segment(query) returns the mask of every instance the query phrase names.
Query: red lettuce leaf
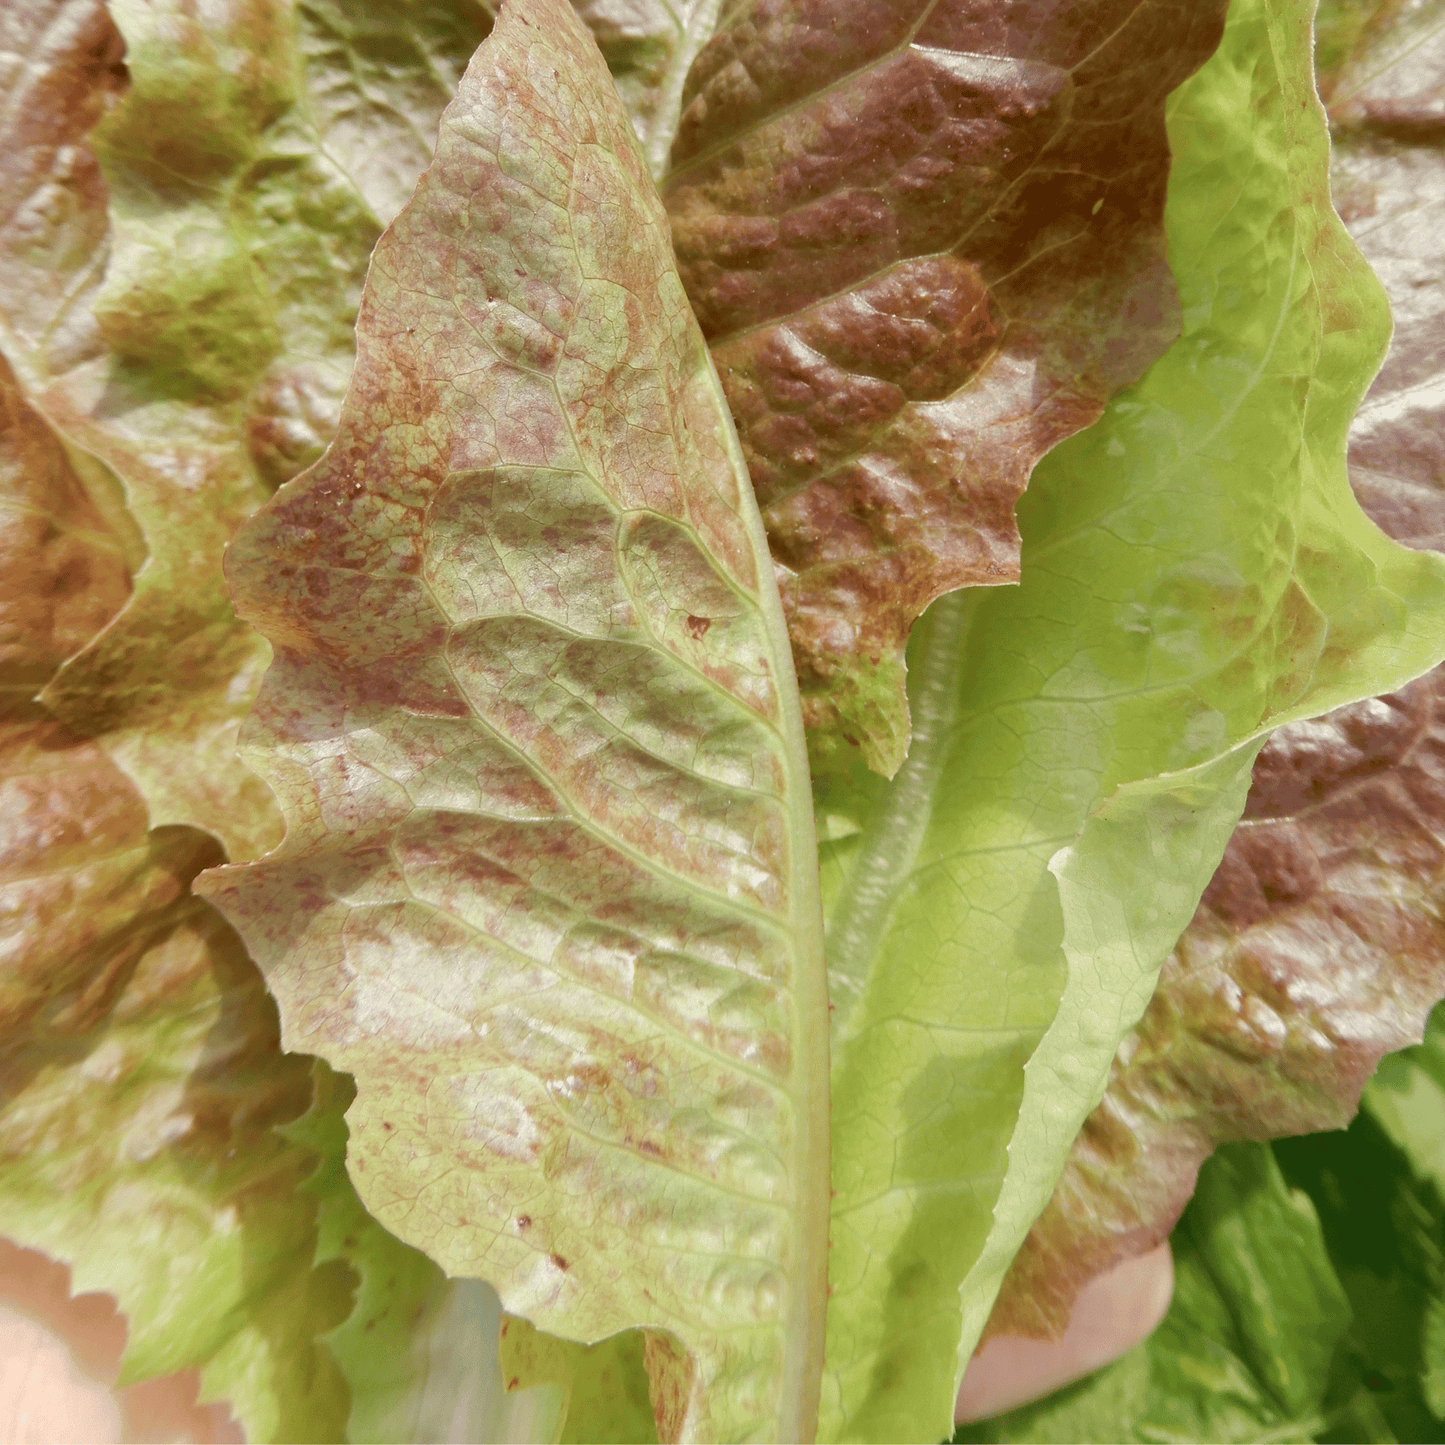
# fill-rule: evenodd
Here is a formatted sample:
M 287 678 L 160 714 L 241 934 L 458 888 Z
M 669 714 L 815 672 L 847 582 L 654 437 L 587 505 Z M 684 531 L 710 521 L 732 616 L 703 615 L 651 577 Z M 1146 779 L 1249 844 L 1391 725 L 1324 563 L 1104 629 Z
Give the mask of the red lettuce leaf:
M 346 1388 L 316 1336 L 340 1321 L 350 1307 L 350 1275 L 344 1264 L 313 1271 L 315 1203 L 297 1191 L 315 1156 L 282 1140 L 271 1128 L 304 1110 L 311 1093 L 307 1060 L 281 1056 L 275 1008 L 233 931 L 188 889 L 193 876 L 221 856 L 214 839 L 186 827 L 149 830 L 146 804 L 102 749 L 50 715 L 33 697 L 59 665 L 124 607 L 130 588 L 123 550 L 74 475 L 64 450 L 0 365 L 0 917 L 10 920 L 0 954 L 0 1216 L 10 1237 L 72 1263 L 75 1289 L 114 1292 L 129 1321 L 123 1381 L 202 1364 L 205 1398 L 229 1397 L 255 1437 L 327 1438 L 344 1425 Z
M 1164 255 L 1162 220 L 1168 167 L 1163 100 L 1215 50 L 1226 9 L 1218 0 L 1045 0 L 984 8 L 957 0 L 758 0 L 734 8 L 693 66 L 665 190 L 681 272 L 724 382 L 767 527 L 789 622 L 815 766 L 856 755 L 891 777 L 909 746 L 903 648 L 913 623 L 932 599 L 957 587 L 1016 582 L 1020 547 L 1013 506 L 1042 454 L 1096 419 L 1110 395 L 1139 376 L 1178 333 L 1177 299 Z
M 347 1165 L 372 1215 L 454 1274 L 489 1279 L 509 1310 L 553 1333 L 588 1342 L 642 1325 L 661 1436 L 805 1436 L 815 1431 L 827 1266 L 827 1010 L 809 778 L 785 629 L 737 442 L 669 251 L 666 218 L 614 86 L 591 38 L 562 0 L 510 0 L 443 117 L 435 161 L 376 248 L 357 325 L 358 356 L 336 441 L 316 467 L 282 488 L 233 540 L 226 563 L 239 608 L 277 650 L 242 743 L 286 812 L 286 841 L 261 861 L 220 870 L 197 885 L 237 924 L 279 1000 L 286 1041 L 356 1075 Z

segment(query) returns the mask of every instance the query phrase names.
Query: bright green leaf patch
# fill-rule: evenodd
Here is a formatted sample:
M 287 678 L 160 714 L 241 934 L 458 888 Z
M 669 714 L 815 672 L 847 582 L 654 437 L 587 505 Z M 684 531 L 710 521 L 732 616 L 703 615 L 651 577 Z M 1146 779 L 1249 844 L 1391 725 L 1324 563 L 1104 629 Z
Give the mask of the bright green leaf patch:
M 1309 18 L 1297 7 L 1236 0 L 1221 50 L 1172 100 L 1169 249 L 1186 316 L 1182 339 L 1093 426 L 1044 460 L 1019 510 L 1024 542 L 1022 585 L 952 600 L 915 634 L 909 664 L 920 690 L 947 670 L 953 679 L 921 804 L 895 813 L 875 788 L 855 834 L 831 846 L 824 861 L 830 929 L 875 940 L 861 991 L 834 1045 L 834 1256 L 824 1434 L 831 1438 L 914 1438 L 945 1433 L 953 1402 L 938 1353 L 962 1338 L 961 1375 L 1008 1264 L 1052 1188 L 1072 1138 L 1101 1093 L 1118 1040 L 1143 1010 L 1158 969 L 1219 858 L 1243 799 L 1253 749 L 1269 727 L 1370 692 L 1384 675 L 1400 683 L 1439 659 L 1445 634 L 1441 562 L 1390 543 L 1359 512 L 1344 476 L 1344 431 L 1387 337 L 1384 300 L 1327 202 L 1328 135 L 1311 86 Z M 848 816 L 848 789 L 839 786 L 819 799 L 825 817 Z M 880 890 L 862 864 L 881 848 L 894 871 Z M 893 786 L 918 787 L 905 768 Z
M 956 1431 L 955 1441 L 1085 1442 L 1434 1441 L 1445 1433 L 1441 1320 L 1445 1317 L 1445 1200 L 1428 1168 L 1440 1142 L 1433 1125 L 1435 1102 L 1420 1080 L 1438 1067 L 1443 1017 L 1438 1009 L 1425 1043 L 1388 1056 L 1364 1093 L 1361 1112 L 1349 1128 L 1276 1141 L 1225 1145 L 1204 1164 L 1195 1194 L 1171 1236 L 1176 1272 L 1175 1298 L 1162 1325 L 1128 1356 L 1042 1401 Z

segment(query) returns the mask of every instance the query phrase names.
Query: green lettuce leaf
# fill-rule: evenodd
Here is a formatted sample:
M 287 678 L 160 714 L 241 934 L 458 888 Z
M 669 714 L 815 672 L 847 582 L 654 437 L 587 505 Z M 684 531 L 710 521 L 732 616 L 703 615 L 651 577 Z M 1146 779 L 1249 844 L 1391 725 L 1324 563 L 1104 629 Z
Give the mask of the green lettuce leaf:
M 1123 1259 L 1146 1252 L 1165 1237 L 1187 1200 L 1198 1165 L 1217 1141 L 1305 1132 L 1347 1122 L 1380 1055 L 1418 1037 L 1428 1008 L 1445 992 L 1445 932 L 1438 923 L 1445 820 L 1437 773 L 1445 668 L 1397 692 L 1278 730 L 1259 757 L 1244 817 L 1190 927 L 1167 963 L 1148 1013 L 1120 1047 L 1105 1096 L 1076 1139 L 1065 1172 L 1011 1268 L 985 1333 L 1059 1335 L 1079 1287 Z M 1386 284 L 1396 321 L 1390 352 L 1349 430 L 1351 486 L 1373 521 L 1406 546 L 1439 550 L 1445 542 L 1439 463 L 1445 404 L 1438 340 L 1445 310 L 1445 156 L 1427 122 L 1445 91 L 1445 8 L 1335 7 L 1323 20 L 1318 67 L 1335 137 L 1332 185 L 1353 233 Z
M 263 861 L 210 874 L 199 887 L 240 928 L 281 1006 L 286 1041 L 356 1075 L 347 1164 L 370 1213 L 454 1274 L 490 1279 L 510 1312 L 584 1343 L 643 1325 L 659 1432 L 673 1438 L 813 1434 L 827 1271 L 827 1027 L 814 846 L 802 730 L 765 543 L 725 407 L 669 254 L 665 217 L 617 95 L 590 37 L 560 0 L 512 0 L 443 118 L 435 162 L 375 250 L 357 330 L 359 357 L 334 447 L 240 531 L 227 561 L 239 608 L 278 649 L 244 744 L 287 813 L 287 840 Z
M 322 1338 L 348 1386 L 349 1409 L 344 1438 L 352 1442 L 463 1442 L 519 1438 L 512 1425 L 529 1423 L 505 1397 L 497 1351 L 502 1315 L 495 1291 L 477 1280 L 451 1280 L 424 1254 L 398 1241 L 365 1211 L 345 1169 L 347 1130 L 343 1114 L 357 1093 L 353 1082 L 316 1060 L 312 1104 L 305 1115 L 279 1130 L 287 1139 L 312 1148 L 320 1161 L 304 1187 L 318 1202 L 317 1264 L 340 1260 L 357 1276 L 355 1302 L 346 1319 Z
M 915 620 L 933 598 L 958 587 L 1016 582 L 1020 568 L 1014 506 L 1038 457 L 1097 418 L 1107 397 L 1139 376 L 1178 333 L 1178 309 L 1163 252 L 1162 220 L 1168 163 L 1163 101 L 1216 47 L 1224 0 L 1078 0 L 993 7 L 948 0 L 758 0 L 733 6 L 693 67 L 665 190 L 682 275 L 714 354 L 764 515 L 790 625 L 815 770 L 862 760 L 891 777 L 909 746 L 902 651 Z
M 1174 160 L 1166 223 L 1186 320 L 1182 340 L 1094 426 L 1043 461 L 1021 506 L 1022 585 L 934 605 L 909 651 L 916 714 L 930 690 L 934 737 L 910 757 L 890 787 L 826 787 L 819 796 L 834 1019 L 834 1222 L 824 1438 L 935 1438 L 947 1433 L 953 1404 L 944 1358 L 962 1344 L 953 1387 L 978 1339 L 1002 1276 L 1056 1183 L 1074 1135 L 1103 1092 L 1118 1043 L 1146 1006 L 1158 970 L 1220 857 L 1247 785 L 1253 752 L 1269 728 L 1408 678 L 1439 659 L 1445 639 L 1440 561 L 1388 543 L 1350 499 L 1343 462 L 1347 423 L 1386 338 L 1383 300 L 1326 200 L 1327 135 L 1312 87 L 1308 9 L 1239 0 L 1219 52 L 1170 104 Z
M 1198 1188 L 1170 1238 L 1179 1278 L 1165 1323 L 1129 1356 L 1044 1400 L 958 1430 L 956 1441 L 1254 1441 L 1277 1439 L 1353 1442 L 1431 1441 L 1445 1434 L 1445 1396 L 1441 1389 L 1441 1322 L 1445 1315 L 1445 1202 L 1429 1166 L 1440 1150 L 1438 1075 L 1445 1060 L 1445 1007 L 1434 1013 L 1424 1044 L 1388 1055 L 1364 1092 L 1361 1112 L 1346 1129 L 1263 1143 L 1225 1144 L 1200 1170 Z
M 1280 728 L 1260 755 L 1242 822 L 1188 929 L 1165 964 L 1156 994 L 1112 1064 L 1107 1092 L 1075 1140 L 1063 1176 L 1014 1261 L 987 1332 L 1058 1336 L 1082 1284 L 1122 1260 L 1146 1252 L 1166 1236 L 1189 1196 L 1200 1161 L 1222 1140 L 1278 1137 L 1347 1123 L 1380 1056 L 1419 1036 L 1423 1019 L 1445 988 L 1445 934 L 1438 923 L 1440 863 L 1445 834 L 1435 762 L 1441 743 L 1439 669 L 1395 694 L 1342 708 L 1323 719 Z
M 1414 1170 L 1424 1179 L 1430 1180 L 1445 1199 L 1445 1006 L 1437 1005 L 1426 1025 L 1422 1042 L 1387 1056 L 1381 1062 L 1362 1099 L 1362 1105 L 1398 1148 L 1406 1153 Z
M 1352 1319 L 1351 1304 L 1333 1266 L 1311 1195 L 1288 1184 L 1268 1144 L 1238 1143 L 1222 1147 L 1201 1169 L 1195 1194 L 1172 1235 L 1177 1286 L 1168 1315 L 1149 1340 L 1109 1367 L 1047 1399 L 959 1430 L 953 1439 L 968 1442 L 1219 1442 L 1312 1441 L 1326 1426 L 1333 1372 Z
M 1378 1078 L 1366 1089 L 1363 1109 L 1348 1129 L 1277 1141 L 1273 1147 L 1290 1184 L 1308 1191 L 1318 1209 L 1329 1253 L 1353 1308 L 1353 1321 L 1333 1364 L 1323 1427 L 1314 1437 L 1322 1441 L 1428 1441 L 1445 1437 L 1445 1399 L 1441 1392 L 1440 1322 L 1445 1311 L 1445 1204 L 1437 1186 L 1416 1168 L 1407 1149 L 1398 1148 L 1376 1122 L 1372 1100 L 1377 1093 Z M 1408 1056 L 1393 1055 L 1401 1072 L 1414 1066 Z

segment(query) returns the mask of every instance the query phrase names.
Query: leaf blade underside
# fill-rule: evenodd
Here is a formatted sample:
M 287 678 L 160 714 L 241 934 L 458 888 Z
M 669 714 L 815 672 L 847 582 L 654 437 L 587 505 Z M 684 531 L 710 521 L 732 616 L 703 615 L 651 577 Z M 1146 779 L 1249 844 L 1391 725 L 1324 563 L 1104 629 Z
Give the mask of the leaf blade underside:
M 262 862 L 209 874 L 201 890 L 239 926 L 280 1002 L 285 1040 L 357 1076 L 348 1161 L 363 1200 L 381 1222 L 456 1274 L 489 1278 L 510 1310 L 552 1333 L 589 1341 L 646 1325 L 660 1431 L 681 1438 L 812 1435 L 826 1270 L 826 1006 L 806 764 L 783 624 L 736 441 L 668 248 L 661 207 L 596 46 L 558 0 L 511 0 L 443 119 L 435 162 L 375 252 L 358 326 L 358 363 L 334 448 L 243 528 L 227 558 L 238 608 L 277 649 L 243 745 L 284 803 L 287 840 Z

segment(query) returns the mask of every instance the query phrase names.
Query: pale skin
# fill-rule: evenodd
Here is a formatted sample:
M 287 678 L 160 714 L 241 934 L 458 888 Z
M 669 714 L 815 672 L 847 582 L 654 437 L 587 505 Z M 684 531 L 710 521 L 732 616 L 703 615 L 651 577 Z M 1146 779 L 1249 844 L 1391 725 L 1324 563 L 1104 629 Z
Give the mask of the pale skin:
M 23 1445 L 62 1440 L 96 1443 L 151 1438 L 198 1442 L 242 1441 L 244 1437 L 223 1406 L 198 1407 L 195 1402 L 198 1379 L 194 1370 L 123 1390 L 113 1388 L 126 1330 L 108 1295 L 69 1296 L 69 1271 L 39 1255 L 0 1241 L 0 1441 Z M 971 1362 L 959 1394 L 955 1418 L 961 1423 L 995 1414 L 1046 1394 L 1122 1355 L 1150 1333 L 1167 1310 L 1173 1287 L 1172 1261 L 1167 1243 L 1093 1281 L 1080 1296 L 1063 1339 L 1051 1342 L 997 1336 Z
M 998 1414 L 1047 1394 L 1123 1356 L 1152 1332 L 1168 1310 L 1174 1287 L 1172 1256 L 1167 1240 L 1148 1254 L 1124 1263 L 1089 1283 L 1077 1298 L 1065 1335 L 1055 1342 L 997 1335 L 975 1355 L 965 1374 L 956 1405 L 956 1421 L 960 1424 Z

